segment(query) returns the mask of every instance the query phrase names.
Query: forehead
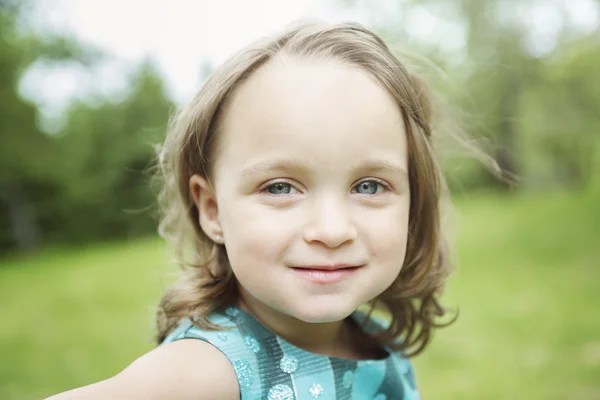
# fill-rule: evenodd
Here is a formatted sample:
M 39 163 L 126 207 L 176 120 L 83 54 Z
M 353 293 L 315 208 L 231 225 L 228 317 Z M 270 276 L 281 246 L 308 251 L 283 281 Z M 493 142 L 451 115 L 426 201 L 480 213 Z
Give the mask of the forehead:
M 257 71 L 234 92 L 224 113 L 217 148 L 217 169 L 222 164 L 240 170 L 249 162 L 256 160 L 261 161 L 270 157 L 289 158 L 320 166 L 327 164 L 338 165 L 344 159 L 348 165 L 354 159 L 380 158 L 406 166 L 407 152 L 406 133 L 400 109 L 389 93 L 366 72 L 356 67 L 336 61 L 283 58 L 271 62 Z

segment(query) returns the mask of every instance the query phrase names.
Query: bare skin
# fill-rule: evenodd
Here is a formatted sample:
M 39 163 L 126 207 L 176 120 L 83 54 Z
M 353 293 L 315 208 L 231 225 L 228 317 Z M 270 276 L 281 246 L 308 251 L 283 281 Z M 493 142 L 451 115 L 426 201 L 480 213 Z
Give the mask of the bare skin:
M 204 341 L 187 339 L 163 345 L 139 358 L 119 374 L 109 379 L 94 384 L 79 388 L 50 397 L 49 400 L 67 400 L 84 399 L 89 400 L 120 399 L 143 400 L 180 399 L 223 400 L 239 400 L 239 389 L 236 376 L 230 361 L 217 349 Z

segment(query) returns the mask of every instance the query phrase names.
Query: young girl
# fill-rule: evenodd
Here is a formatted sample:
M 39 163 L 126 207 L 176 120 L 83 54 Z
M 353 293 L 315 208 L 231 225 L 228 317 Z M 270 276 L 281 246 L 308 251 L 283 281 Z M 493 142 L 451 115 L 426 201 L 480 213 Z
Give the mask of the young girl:
M 419 399 L 419 395 L 409 358 L 425 348 L 444 311 L 437 300 L 449 272 L 449 261 L 440 224 L 440 199 L 445 187 L 433 150 L 429 99 L 424 84 L 397 59 L 379 37 L 357 24 L 326 25 L 310 23 L 295 26 L 242 50 L 217 69 L 188 106 L 174 119 L 159 159 L 165 186 L 161 198 L 167 210 L 160 232 L 178 248 L 179 262 L 188 266 L 189 272 L 164 295 L 158 316 L 158 346 L 111 379 L 59 395 L 55 399 L 266 399 L 270 400 L 339 399 Z

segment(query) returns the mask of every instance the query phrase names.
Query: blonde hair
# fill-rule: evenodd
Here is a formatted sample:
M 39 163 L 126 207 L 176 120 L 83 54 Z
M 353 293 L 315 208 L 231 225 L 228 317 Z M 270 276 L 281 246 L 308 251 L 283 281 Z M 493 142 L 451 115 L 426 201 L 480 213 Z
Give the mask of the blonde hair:
M 281 33 L 259 41 L 234 55 L 213 73 L 193 99 L 171 122 L 165 142 L 160 152 L 159 165 L 162 188 L 159 199 L 164 214 L 158 231 L 174 248 L 177 262 L 184 267 L 183 276 L 166 291 L 160 303 L 157 317 L 158 343 L 162 342 L 166 336 L 183 318 L 194 317 L 200 327 L 213 328 L 206 318 L 208 314 L 237 301 L 237 282 L 230 268 L 225 247 L 213 243 L 199 226 L 199 212 L 193 202 L 189 187 L 190 176 L 198 174 L 210 180 L 215 138 L 218 133 L 222 111 L 232 92 L 259 68 L 280 55 L 289 55 L 306 58 L 333 59 L 358 67 L 368 74 L 390 93 L 401 111 L 405 123 L 409 153 L 410 207 L 408 243 L 403 268 L 393 284 L 372 303 L 372 307 L 380 304 L 391 319 L 390 327 L 374 337 L 381 344 L 403 352 L 409 356 L 419 353 L 429 342 L 434 329 L 444 325 L 437 322 L 446 312 L 439 302 L 439 297 L 450 272 L 449 246 L 441 228 L 441 202 L 446 186 L 432 146 L 431 100 L 429 92 L 423 81 L 407 69 L 378 36 L 356 23 L 330 25 L 319 23 L 303 23 L 292 26 Z

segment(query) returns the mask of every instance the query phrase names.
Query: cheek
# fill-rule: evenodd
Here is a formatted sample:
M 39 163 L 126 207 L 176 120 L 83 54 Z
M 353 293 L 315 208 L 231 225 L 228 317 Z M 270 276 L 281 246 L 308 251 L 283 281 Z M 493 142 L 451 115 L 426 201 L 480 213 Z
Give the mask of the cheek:
M 283 214 L 275 210 L 267 209 L 262 205 L 251 204 L 241 201 L 226 205 L 228 212 L 222 219 L 223 228 L 225 233 L 227 248 L 230 260 L 234 268 L 237 261 L 247 264 L 252 259 L 254 263 L 258 260 L 278 261 L 282 252 L 291 242 L 297 229 L 297 219 L 292 212 Z
M 369 219 L 368 236 L 368 244 L 371 252 L 371 256 L 379 263 L 387 265 L 391 268 L 399 270 L 403 264 L 406 252 L 408 233 L 408 207 L 398 207 L 384 212 L 373 215 Z

